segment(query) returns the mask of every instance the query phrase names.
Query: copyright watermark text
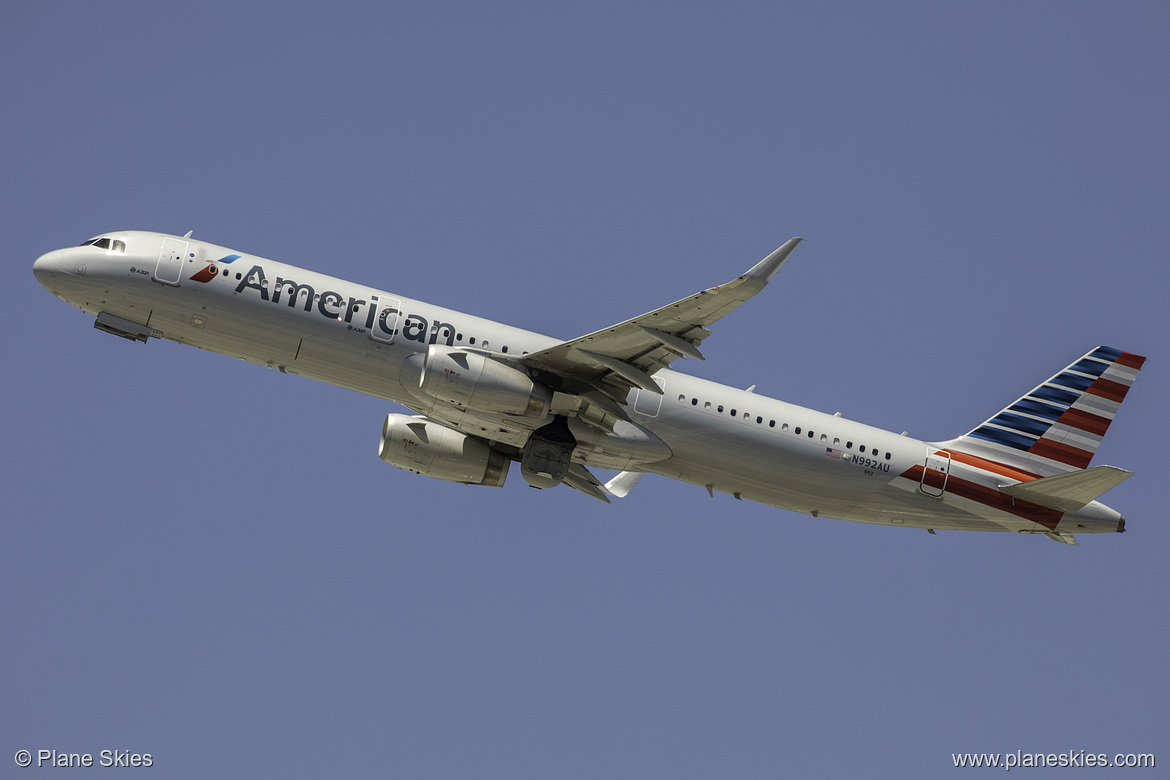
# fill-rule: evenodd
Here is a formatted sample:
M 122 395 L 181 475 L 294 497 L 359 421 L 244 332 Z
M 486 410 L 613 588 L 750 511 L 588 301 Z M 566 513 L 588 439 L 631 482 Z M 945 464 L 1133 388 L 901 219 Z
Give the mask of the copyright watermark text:
M 141 753 L 128 750 L 104 749 L 95 753 L 73 753 L 55 750 L 40 749 L 35 752 L 24 749 L 15 752 L 14 761 L 18 767 L 106 767 L 151 767 L 155 761 L 150 753 Z
M 1063 753 L 1031 753 L 1018 750 L 1013 753 L 991 754 L 951 754 L 955 768 L 963 767 L 999 768 L 1008 771 L 1017 768 L 1094 767 L 1155 768 L 1155 756 L 1151 753 L 1136 753 L 1120 754 L 1090 753 L 1084 750 L 1070 750 Z

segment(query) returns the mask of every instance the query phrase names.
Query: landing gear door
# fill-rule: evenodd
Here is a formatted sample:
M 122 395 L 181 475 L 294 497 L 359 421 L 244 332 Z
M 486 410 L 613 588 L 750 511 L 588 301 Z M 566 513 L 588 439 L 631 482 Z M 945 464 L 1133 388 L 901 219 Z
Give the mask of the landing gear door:
M 949 474 L 951 463 L 951 455 L 944 451 L 937 451 L 927 455 L 920 487 L 921 492 L 926 495 L 934 497 L 942 497 L 944 493 Z
M 153 279 L 161 283 L 175 286 L 179 285 L 182 272 L 183 260 L 187 252 L 188 242 L 173 238 L 164 238 L 157 264 L 154 272 Z
M 388 345 L 393 343 L 398 320 L 400 316 L 400 300 L 390 298 L 381 298 L 375 302 L 376 310 L 373 325 L 370 329 L 369 336 L 371 340 L 380 344 Z

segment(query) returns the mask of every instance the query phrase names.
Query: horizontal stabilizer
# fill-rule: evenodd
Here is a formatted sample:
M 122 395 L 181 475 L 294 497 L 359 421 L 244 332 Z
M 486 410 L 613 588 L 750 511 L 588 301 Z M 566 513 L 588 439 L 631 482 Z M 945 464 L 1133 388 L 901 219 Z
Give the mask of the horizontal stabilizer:
M 1068 512 L 1078 511 L 1086 505 L 1130 477 L 1134 473 L 1115 467 L 1103 465 L 1087 469 L 1046 477 L 1001 488 L 1002 492 L 1023 500 Z
M 620 498 L 626 497 L 643 475 L 643 472 L 631 471 L 623 471 L 615 477 L 605 484 L 606 491 L 615 497 Z

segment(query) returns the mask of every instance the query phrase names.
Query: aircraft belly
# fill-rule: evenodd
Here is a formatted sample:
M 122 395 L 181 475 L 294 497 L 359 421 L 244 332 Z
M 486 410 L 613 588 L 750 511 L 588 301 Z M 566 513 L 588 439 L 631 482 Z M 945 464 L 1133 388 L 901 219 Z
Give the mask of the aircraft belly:
M 401 401 L 404 395 L 397 381 L 397 354 L 368 354 L 366 335 L 347 329 L 344 323 L 324 320 L 317 322 L 303 312 L 269 311 L 259 307 L 240 308 L 233 300 L 202 299 L 193 307 L 177 295 L 160 301 L 151 316 L 150 325 L 166 339 L 241 359 L 389 400 Z
M 1013 522 L 1009 515 L 1001 513 L 995 518 L 962 500 L 949 495 L 942 500 L 891 486 L 878 495 L 854 507 L 848 512 L 836 517 L 843 520 L 873 524 L 942 530 L 959 530 L 1004 531 L 1035 527 L 1034 523 L 1023 521 Z
M 824 456 L 825 448 L 815 443 L 781 436 L 732 421 L 723 421 L 717 425 L 697 426 L 687 431 L 672 429 L 669 434 L 656 429 L 675 453 L 671 459 L 648 467 L 651 471 L 747 499 L 786 509 L 829 516 L 845 513 L 870 498 L 885 483 L 866 477 L 837 459 Z
M 1033 506 L 1025 508 L 1022 503 L 1006 499 L 1004 503 L 997 502 L 991 487 L 981 493 L 963 489 L 959 478 L 950 480 L 942 496 L 925 495 L 917 480 L 899 476 L 892 480 L 880 494 L 838 518 L 850 521 L 942 530 L 999 531 L 1037 533 L 1047 532 L 1070 517 L 1057 511 Z

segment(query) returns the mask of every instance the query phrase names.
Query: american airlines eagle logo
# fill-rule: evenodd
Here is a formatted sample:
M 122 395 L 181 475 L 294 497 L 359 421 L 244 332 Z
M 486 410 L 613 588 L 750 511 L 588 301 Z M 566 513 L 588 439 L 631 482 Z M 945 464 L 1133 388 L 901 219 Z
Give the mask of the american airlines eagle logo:
M 237 254 L 231 254 L 223 258 L 208 265 L 190 277 L 191 281 L 203 283 L 208 283 L 219 274 L 218 264 L 227 265 L 242 257 Z

